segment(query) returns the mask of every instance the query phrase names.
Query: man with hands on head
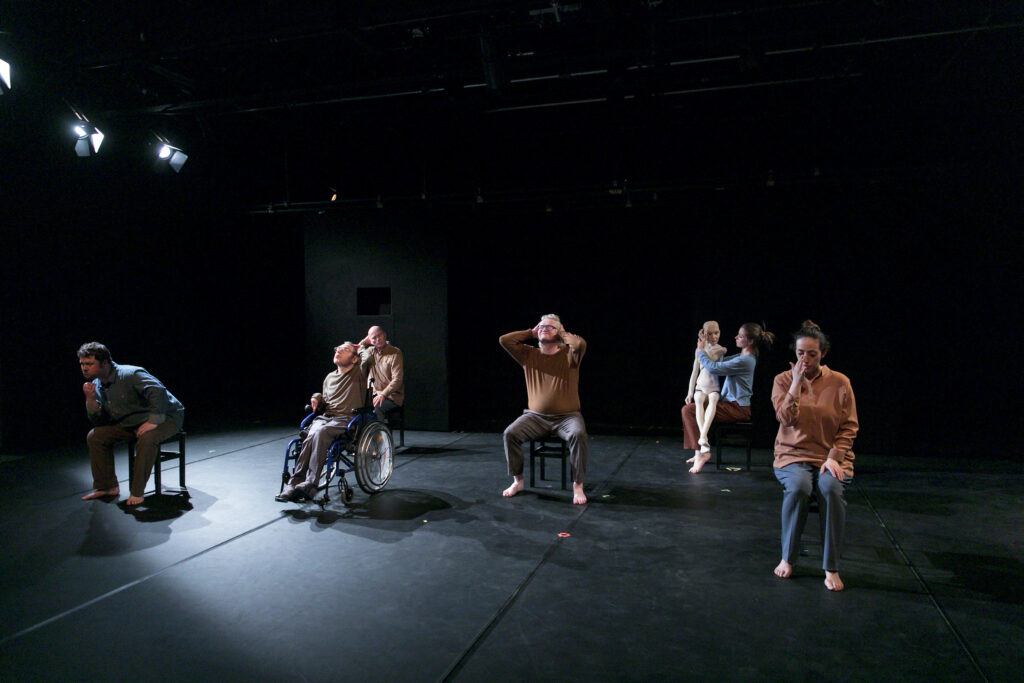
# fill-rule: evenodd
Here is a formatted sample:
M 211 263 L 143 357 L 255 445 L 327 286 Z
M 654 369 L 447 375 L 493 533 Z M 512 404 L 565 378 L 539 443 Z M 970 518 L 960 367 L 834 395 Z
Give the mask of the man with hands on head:
M 333 360 L 337 370 L 328 373 L 323 382 L 322 393 L 313 394 L 309 404 L 317 415 L 313 420 L 303 441 L 293 474 L 281 491 L 275 498 L 278 502 L 290 502 L 313 497 L 316 493 L 317 480 L 324 465 L 330 445 L 347 430 L 349 422 L 356 413 L 357 409 L 363 407 L 366 382 L 359 360 L 358 348 L 353 342 L 346 342 L 334 348 Z
M 388 343 L 385 331 L 380 326 L 374 326 L 369 329 L 366 337 L 359 342 L 361 361 L 364 370 L 373 381 L 373 407 L 378 420 L 383 422 L 387 413 L 402 405 L 404 398 L 404 360 L 401 350 Z
M 580 362 L 586 350 L 586 343 L 581 336 L 567 332 L 556 314 L 546 314 L 533 329 L 507 333 L 499 338 L 499 344 L 523 367 L 528 397 L 528 409 L 505 430 L 503 437 L 508 473 L 513 476 L 513 484 L 502 492 L 505 497 L 514 496 L 524 489 L 522 443 L 553 434 L 565 440 L 568 444 L 573 475 L 573 504 L 583 504 L 587 502 L 583 487 L 588 454 L 588 440 L 585 424 L 581 414 L 578 387 Z M 537 347 L 524 343 L 533 339 L 538 341 Z
M 87 500 L 120 495 L 113 457 L 113 447 L 118 443 L 134 439 L 137 443 L 134 470 L 130 475 L 130 495 L 126 502 L 130 507 L 142 503 L 146 484 L 156 460 L 160 444 L 179 432 L 183 426 L 184 408 L 160 381 L 141 367 L 114 363 L 109 348 L 98 342 L 82 344 L 77 353 L 81 371 L 86 381 L 83 386 L 87 416 L 94 426 L 87 436 L 93 479 L 94 490 L 81 498 Z

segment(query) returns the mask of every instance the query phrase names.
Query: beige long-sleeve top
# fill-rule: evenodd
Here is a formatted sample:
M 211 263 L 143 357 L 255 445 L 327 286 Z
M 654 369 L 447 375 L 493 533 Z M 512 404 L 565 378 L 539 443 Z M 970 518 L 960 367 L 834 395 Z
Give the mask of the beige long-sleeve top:
M 835 460 L 840 464 L 844 472 L 852 476 L 854 456 L 852 446 L 859 427 L 854 395 L 849 379 L 841 373 L 832 371 L 826 366 L 821 366 L 821 372 L 812 380 L 801 385 L 799 397 L 794 397 L 789 391 L 792 384 L 792 370 L 775 376 L 772 399 L 780 426 L 775 444 L 774 467 L 779 468 L 795 462 L 809 462 L 820 465 L 827 459 Z
M 354 414 L 356 409 L 364 406 L 366 381 L 364 373 L 359 364 L 355 364 L 347 371 L 335 370 L 326 376 L 323 383 L 322 393 L 313 395 L 324 405 L 323 414 L 329 417 L 348 416 Z
M 373 396 L 379 395 L 389 399 L 399 406 L 403 404 L 404 396 L 404 359 L 401 350 L 390 344 L 385 344 L 383 348 L 379 350 L 372 346 L 364 347 L 360 350 L 364 368 L 368 368 L 368 376 L 373 378 Z
M 532 329 L 503 334 L 499 339 L 499 344 L 523 367 L 527 389 L 529 410 L 546 415 L 561 415 L 580 411 L 580 402 L 578 390 L 579 366 L 586 349 L 586 342 L 581 336 L 563 332 L 564 345 L 554 354 L 544 354 L 539 348 L 523 343 L 533 337 Z

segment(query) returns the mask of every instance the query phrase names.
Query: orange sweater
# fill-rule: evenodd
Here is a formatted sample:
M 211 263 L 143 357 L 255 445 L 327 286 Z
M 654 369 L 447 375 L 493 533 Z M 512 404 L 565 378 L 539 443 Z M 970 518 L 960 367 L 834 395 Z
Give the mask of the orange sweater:
M 854 396 L 849 379 L 841 373 L 832 371 L 826 366 L 821 366 L 821 371 L 815 379 L 801 386 L 799 398 L 794 398 L 789 392 L 792 382 L 792 370 L 775 376 L 772 400 L 780 426 L 776 440 L 774 467 L 779 468 L 795 462 L 810 462 L 820 466 L 828 458 L 839 462 L 844 472 L 852 476 L 854 455 L 852 445 L 859 427 Z
M 579 365 L 586 348 L 586 342 L 580 337 L 566 332 L 564 336 L 565 343 L 556 354 L 546 355 L 538 348 L 523 343 L 533 337 L 531 329 L 502 335 L 499 339 L 500 344 L 524 369 L 528 398 L 528 408 L 532 411 L 546 415 L 561 415 L 580 411 L 580 401 L 578 391 Z

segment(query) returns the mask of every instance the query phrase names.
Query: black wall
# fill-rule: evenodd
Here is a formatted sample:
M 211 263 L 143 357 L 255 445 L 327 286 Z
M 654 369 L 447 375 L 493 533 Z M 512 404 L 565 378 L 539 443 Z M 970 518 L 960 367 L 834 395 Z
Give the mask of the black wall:
M 1021 233 L 1016 224 L 1020 174 L 981 169 L 982 175 L 903 177 L 871 182 L 853 178 L 834 183 L 697 191 L 673 205 L 514 215 L 506 211 L 477 212 L 472 219 L 480 240 L 493 240 L 498 246 L 483 253 L 465 241 L 457 242 L 452 254 L 451 328 L 474 333 L 452 335 L 452 402 L 455 427 L 500 429 L 521 410 L 526 399 L 520 371 L 497 345 L 498 334 L 531 326 L 543 312 L 558 312 L 568 327 L 590 342 L 581 374 L 581 396 L 591 429 L 651 428 L 676 431 L 691 365 L 696 332 L 704 319 L 718 319 L 728 343 L 741 323 L 763 322 L 780 337 L 774 350 L 762 356 L 757 370 L 755 403 L 761 414 L 758 446 L 769 447 L 777 427 L 769 403 L 772 376 L 788 367 L 790 334 L 806 317 L 818 322 L 834 341 L 825 363 L 852 378 L 862 426 L 856 449 L 867 452 L 980 454 L 1004 448 L 985 437 L 1013 421 L 1016 400 L 1005 392 L 1020 376 L 1018 316 L 1014 282 L 1021 268 Z
M 982 454 L 1009 448 L 988 437 L 1014 421 L 1021 366 L 1017 281 L 1021 268 L 1021 172 L 1017 154 L 884 172 L 832 174 L 816 181 L 736 184 L 679 191 L 624 206 L 624 196 L 609 196 L 584 205 L 496 202 L 441 208 L 427 202 L 356 211 L 340 208 L 323 214 L 245 215 L 228 158 L 192 159 L 181 176 L 143 173 L 112 156 L 82 161 L 54 142 L 56 135 L 22 144 L 3 138 L 4 221 L 0 419 L 5 449 L 81 439 L 86 429 L 74 350 L 84 341 L 97 339 L 110 345 L 117 360 L 149 367 L 185 404 L 192 429 L 240 421 L 289 420 L 329 366 L 325 349 L 382 322 L 417 373 L 410 381 L 410 425 L 418 428 L 501 429 L 523 408 L 522 374 L 496 343 L 501 333 L 530 326 L 541 313 L 554 311 L 591 343 L 581 376 L 584 412 L 593 429 L 676 429 L 696 331 L 703 319 L 716 318 L 730 338 L 740 323 L 761 320 L 782 337 L 776 350 L 761 358 L 756 396 L 764 414 L 759 445 L 769 446 L 774 426 L 766 408 L 772 375 L 788 367 L 788 334 L 803 318 L 815 319 L 834 338 L 827 364 L 851 376 L 863 424 L 857 447 L 864 452 Z M 353 319 L 354 286 L 394 286 L 394 319 Z
M 306 386 L 317 391 L 331 366 L 332 348 L 343 341 L 361 341 L 371 326 L 379 325 L 386 331 L 389 341 L 402 350 L 405 364 L 405 420 L 414 429 L 447 430 L 449 426 L 447 347 L 448 314 L 447 301 L 446 241 L 436 225 L 437 216 L 428 211 L 370 209 L 307 215 L 305 222 L 305 277 L 307 334 L 305 340 Z M 392 294 L 389 315 L 358 315 L 356 291 L 360 288 L 389 288 Z
M 7 199 L 3 241 L 2 343 L 5 350 L 0 377 L 0 410 L 4 449 L 30 449 L 83 439 L 88 428 L 81 397 L 82 382 L 75 353 L 81 342 L 97 340 L 109 345 L 117 362 L 142 365 L 161 379 L 186 407 L 187 429 L 279 418 L 288 402 L 300 401 L 303 373 L 295 361 L 302 358 L 304 343 L 301 225 L 284 217 L 272 225 L 241 213 L 228 185 L 212 183 L 201 173 L 168 177 L 150 173 L 138 174 L 98 157 L 90 164 L 39 143 L 26 149 L 23 159 L 5 157 L 4 192 Z M 29 151 L 46 153 L 35 158 Z

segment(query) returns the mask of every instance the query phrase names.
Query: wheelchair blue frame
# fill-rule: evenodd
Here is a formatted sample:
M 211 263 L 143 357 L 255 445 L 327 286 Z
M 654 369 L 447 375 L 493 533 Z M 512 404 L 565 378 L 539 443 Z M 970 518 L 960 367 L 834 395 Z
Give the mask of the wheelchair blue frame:
M 320 476 L 317 480 L 317 491 L 324 490 L 323 498 L 313 500 L 323 508 L 330 501 L 329 492 L 330 484 L 336 475 L 339 479 L 337 485 L 344 504 L 349 505 L 354 497 L 354 491 L 347 481 L 346 476 L 349 472 L 354 472 L 360 488 L 369 494 L 376 493 L 386 485 L 393 469 L 394 444 L 387 424 L 378 420 L 371 409 L 361 408 L 348 424 L 345 432 L 329 446 L 326 461 Z M 282 488 L 291 475 L 290 461 L 297 461 L 307 431 L 317 415 L 311 412 L 300 424 L 300 436 L 291 440 L 286 448 L 282 478 Z

